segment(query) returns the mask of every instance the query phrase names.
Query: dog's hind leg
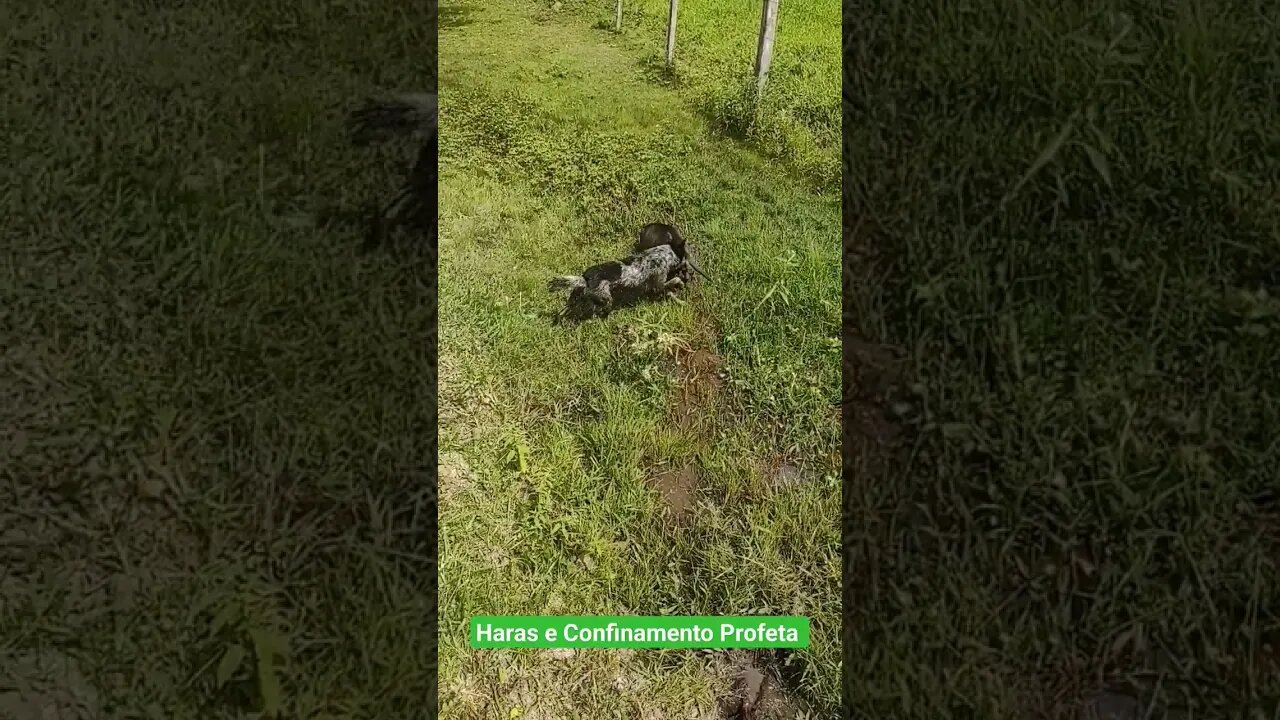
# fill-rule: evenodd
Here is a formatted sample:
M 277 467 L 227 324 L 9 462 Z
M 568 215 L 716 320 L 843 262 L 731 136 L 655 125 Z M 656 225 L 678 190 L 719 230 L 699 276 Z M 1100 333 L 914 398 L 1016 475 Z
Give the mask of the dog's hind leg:
M 613 300 L 609 281 L 601 281 L 593 288 L 588 290 L 589 296 L 595 305 L 595 311 L 602 317 L 607 318 L 610 314 L 612 310 Z

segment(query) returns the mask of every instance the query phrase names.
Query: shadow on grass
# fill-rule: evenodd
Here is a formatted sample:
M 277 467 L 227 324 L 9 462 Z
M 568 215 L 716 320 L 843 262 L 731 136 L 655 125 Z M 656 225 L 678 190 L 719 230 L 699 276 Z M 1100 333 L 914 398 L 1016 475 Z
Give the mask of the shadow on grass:
M 666 64 L 665 57 L 658 55 L 648 55 L 640 61 L 639 65 L 643 75 L 647 79 L 660 85 L 668 87 L 680 87 L 680 74 L 673 63 L 670 67 Z

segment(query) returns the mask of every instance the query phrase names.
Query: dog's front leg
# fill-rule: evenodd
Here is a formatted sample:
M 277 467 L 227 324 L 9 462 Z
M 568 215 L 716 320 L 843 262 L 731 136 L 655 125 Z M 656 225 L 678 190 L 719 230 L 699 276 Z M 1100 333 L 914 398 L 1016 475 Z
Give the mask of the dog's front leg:
M 677 292 L 685 287 L 685 282 L 679 277 L 672 277 L 665 282 L 662 289 L 666 297 L 670 299 L 677 299 Z

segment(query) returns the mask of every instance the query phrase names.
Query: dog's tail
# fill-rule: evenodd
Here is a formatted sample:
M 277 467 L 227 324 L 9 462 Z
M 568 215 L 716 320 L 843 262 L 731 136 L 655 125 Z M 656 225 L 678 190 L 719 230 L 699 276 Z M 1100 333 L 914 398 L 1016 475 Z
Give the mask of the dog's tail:
M 552 278 L 548 283 L 548 290 L 552 292 L 560 290 L 582 288 L 586 286 L 586 282 L 584 278 L 580 276 L 573 276 L 565 275 Z
M 362 107 L 350 113 L 346 124 L 354 145 L 363 146 L 395 136 L 419 132 L 433 135 L 436 130 L 438 119 L 438 99 L 436 94 L 405 94 L 383 99 L 368 99 Z

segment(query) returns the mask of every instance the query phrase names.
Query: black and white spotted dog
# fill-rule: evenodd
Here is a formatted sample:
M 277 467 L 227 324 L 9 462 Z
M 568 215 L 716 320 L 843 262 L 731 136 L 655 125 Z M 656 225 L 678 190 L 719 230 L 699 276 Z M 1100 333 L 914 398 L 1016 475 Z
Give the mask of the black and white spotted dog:
M 670 245 L 662 244 L 634 253 L 627 258 L 598 264 L 588 268 L 579 276 L 559 276 L 548 281 L 548 290 L 553 291 L 570 290 L 563 317 L 579 321 L 598 316 L 607 317 L 615 307 L 630 305 L 646 299 L 674 298 L 676 293 L 686 284 L 682 276 L 685 263 Z

